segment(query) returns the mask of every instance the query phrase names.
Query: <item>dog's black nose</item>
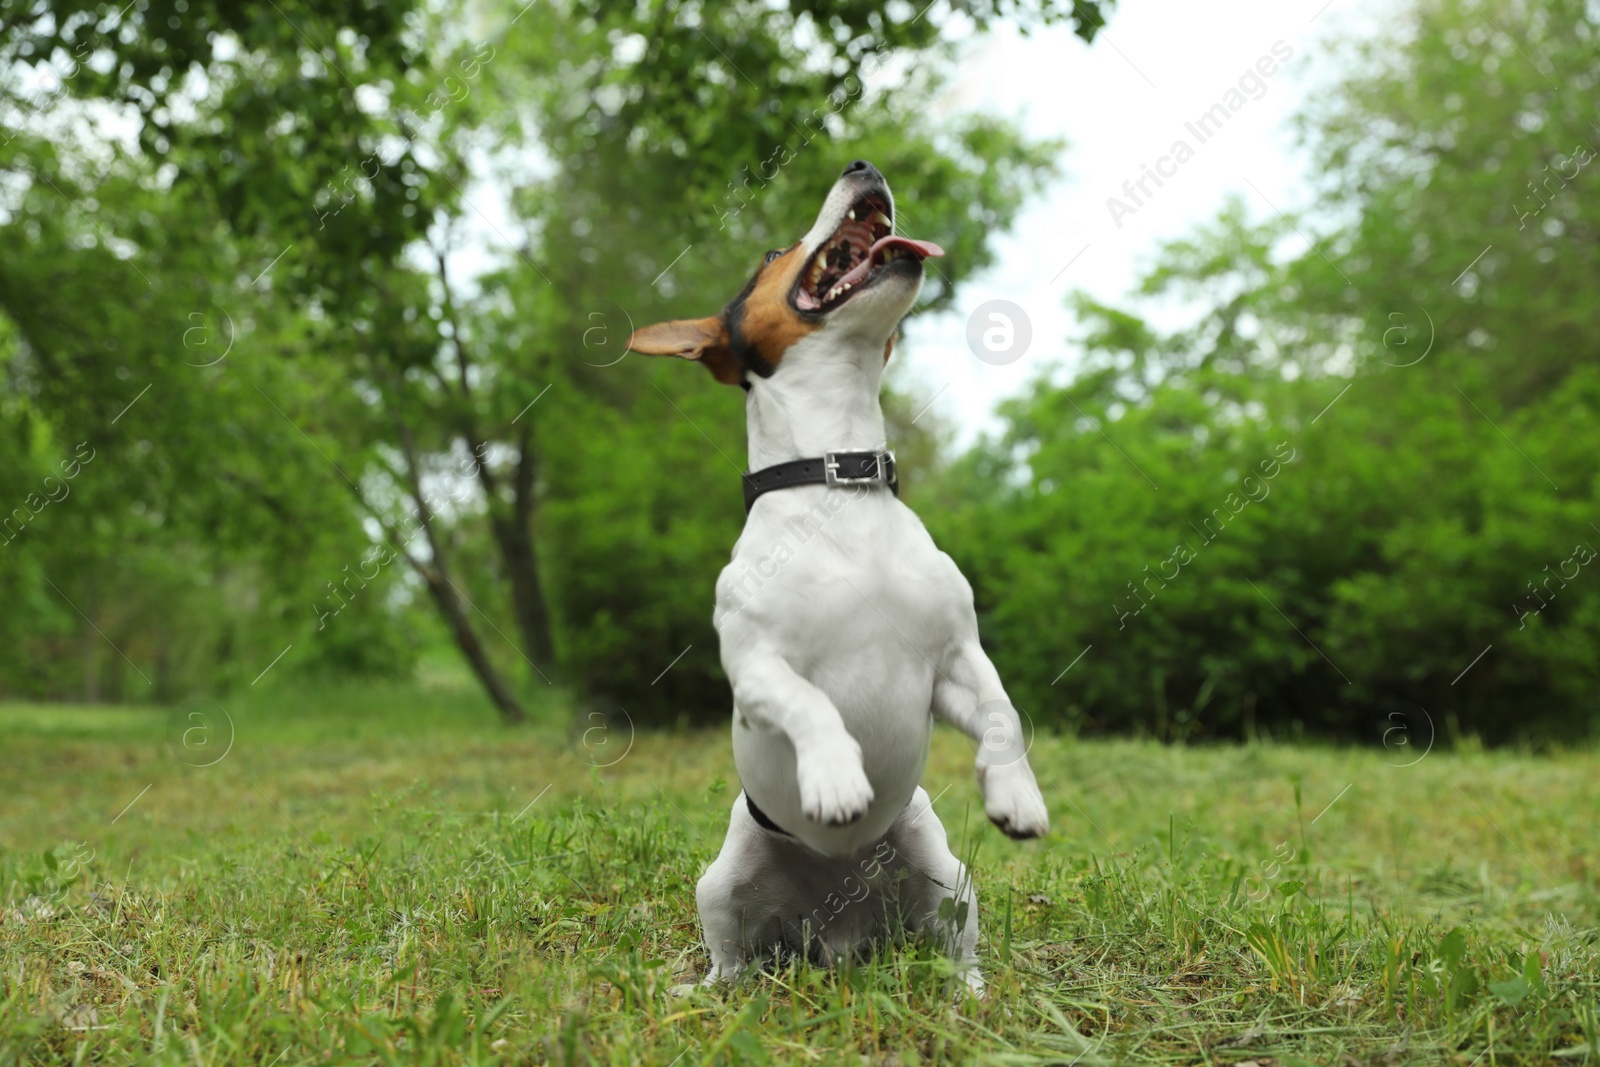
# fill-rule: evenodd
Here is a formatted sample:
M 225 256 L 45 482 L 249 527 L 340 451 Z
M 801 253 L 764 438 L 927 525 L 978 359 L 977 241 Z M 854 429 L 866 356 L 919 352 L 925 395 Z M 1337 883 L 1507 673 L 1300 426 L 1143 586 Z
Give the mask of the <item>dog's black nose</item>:
M 861 175 L 865 177 L 882 177 L 876 168 L 868 161 L 859 159 L 851 162 L 843 171 L 843 176 Z

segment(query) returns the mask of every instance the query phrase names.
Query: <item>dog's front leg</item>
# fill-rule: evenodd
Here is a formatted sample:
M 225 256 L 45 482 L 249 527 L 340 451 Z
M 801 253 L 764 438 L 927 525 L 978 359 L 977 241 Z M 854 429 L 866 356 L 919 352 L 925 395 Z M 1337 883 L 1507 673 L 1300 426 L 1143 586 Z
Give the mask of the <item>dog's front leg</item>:
M 822 691 L 799 675 L 773 646 L 762 642 L 730 642 L 724 634 L 724 665 L 732 683 L 737 714 L 758 728 L 780 732 L 790 739 L 797 759 L 796 773 L 802 811 L 808 819 L 832 825 L 846 825 L 864 816 L 875 793 L 863 767 L 860 745 L 846 728 L 836 707 Z
M 1020 839 L 1042 836 L 1048 829 L 1048 814 L 1027 756 L 1027 742 L 1018 714 L 1005 692 L 995 668 L 979 644 L 974 623 L 972 634 L 957 643 L 934 682 L 933 713 L 977 741 L 976 773 L 985 799 L 986 816 L 1008 835 Z

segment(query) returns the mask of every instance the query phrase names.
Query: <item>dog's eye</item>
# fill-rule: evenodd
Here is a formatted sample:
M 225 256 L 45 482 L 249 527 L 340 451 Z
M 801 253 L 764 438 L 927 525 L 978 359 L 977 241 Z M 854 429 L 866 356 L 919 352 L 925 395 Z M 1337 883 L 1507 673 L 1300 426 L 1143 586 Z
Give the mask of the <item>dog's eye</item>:
M 775 249 L 766 253 L 764 261 L 764 265 L 769 264 L 784 254 L 784 249 Z

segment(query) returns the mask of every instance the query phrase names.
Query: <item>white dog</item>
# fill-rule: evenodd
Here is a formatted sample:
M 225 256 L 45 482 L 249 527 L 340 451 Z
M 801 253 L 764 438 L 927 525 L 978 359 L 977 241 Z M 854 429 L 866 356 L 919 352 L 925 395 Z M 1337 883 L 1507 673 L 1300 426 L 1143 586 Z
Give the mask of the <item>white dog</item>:
M 742 293 L 717 316 L 658 324 L 633 333 L 628 347 L 639 353 L 699 360 L 720 380 L 746 388 L 750 471 L 743 476 L 749 518 L 717 585 L 716 623 L 734 698 L 733 745 L 742 785 L 722 850 L 697 885 L 699 914 L 710 961 L 707 983 L 736 979 L 753 959 L 787 949 L 826 963 L 902 930 L 929 932 L 941 941 L 970 987 L 979 992 L 977 897 L 921 787 L 934 716 L 980 741 L 976 769 L 989 819 L 1015 839 L 1045 834 L 1048 814 L 1030 766 L 1020 720 L 980 642 L 970 585 L 899 497 L 878 393 L 897 327 L 923 285 L 923 258 L 943 254 L 938 246 L 893 235 L 894 203 L 884 178 L 869 162 L 855 161 L 834 185 L 809 233 L 791 248 L 770 252 Z

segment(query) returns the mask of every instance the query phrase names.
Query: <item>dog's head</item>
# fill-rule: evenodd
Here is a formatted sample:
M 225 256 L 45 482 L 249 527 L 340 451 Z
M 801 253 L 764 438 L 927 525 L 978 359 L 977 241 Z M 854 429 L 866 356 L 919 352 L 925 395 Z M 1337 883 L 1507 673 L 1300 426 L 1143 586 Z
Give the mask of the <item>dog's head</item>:
M 779 373 L 786 354 L 799 341 L 817 334 L 852 348 L 865 346 L 888 353 L 897 325 L 913 303 L 923 281 L 923 258 L 944 255 L 938 245 L 894 235 L 894 201 L 884 177 L 869 163 L 859 159 L 848 166 L 828 195 L 811 230 L 791 247 L 769 251 L 744 289 L 717 316 L 660 323 L 633 332 L 628 349 L 647 355 L 673 356 L 702 362 L 720 382 L 737 385 Z

